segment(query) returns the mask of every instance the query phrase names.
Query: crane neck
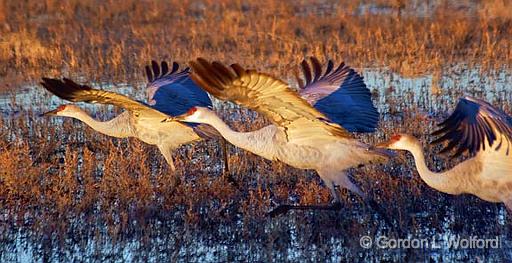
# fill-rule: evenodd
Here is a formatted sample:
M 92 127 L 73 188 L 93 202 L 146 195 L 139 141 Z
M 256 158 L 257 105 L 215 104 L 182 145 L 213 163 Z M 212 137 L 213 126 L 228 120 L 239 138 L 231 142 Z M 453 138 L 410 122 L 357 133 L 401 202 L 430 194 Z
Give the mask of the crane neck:
M 217 114 L 213 113 L 212 113 L 207 117 L 209 118 L 205 118 L 204 123 L 208 124 L 214 127 L 227 141 L 236 146 L 242 148 L 244 148 L 243 132 L 238 132 L 231 129 Z
M 123 113 L 116 117 L 108 121 L 99 121 L 93 118 L 86 112 L 80 109 L 63 115 L 65 116 L 77 119 L 83 122 L 93 129 L 99 132 L 109 136 L 120 138 L 124 138 L 128 137 L 132 135 L 131 130 L 129 127 L 129 119 L 124 117 L 126 117 L 128 113 Z
M 275 145 L 272 144 L 271 139 L 271 130 L 267 127 L 256 131 L 248 132 L 240 132 L 232 130 L 218 115 L 212 112 L 203 122 L 212 126 L 219 131 L 220 134 L 229 142 L 234 145 L 238 147 L 246 150 L 262 157 L 270 160 L 274 159 L 275 149 Z
M 442 192 L 450 194 L 459 194 L 460 181 L 456 174 L 455 174 L 450 171 L 440 173 L 432 172 L 428 167 L 426 163 L 425 156 L 421 144 L 418 140 L 415 140 L 414 143 L 408 145 L 407 150 L 412 153 L 415 163 L 416 167 L 421 178 L 426 184 L 435 189 Z

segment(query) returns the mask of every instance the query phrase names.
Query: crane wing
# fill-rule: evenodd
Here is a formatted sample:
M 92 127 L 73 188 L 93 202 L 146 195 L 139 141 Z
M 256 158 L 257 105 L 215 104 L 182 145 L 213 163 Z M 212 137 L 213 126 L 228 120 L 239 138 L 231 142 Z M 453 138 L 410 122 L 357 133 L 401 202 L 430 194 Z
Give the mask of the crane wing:
M 339 124 L 350 132 L 373 132 L 377 127 L 379 119 L 379 114 L 372 101 L 370 91 L 366 86 L 361 76 L 351 68 L 342 63 L 335 69 L 333 61 L 329 60 L 324 73 L 318 58 L 310 57 L 311 65 L 305 59 L 301 64 L 304 80 L 301 79 L 296 75 L 300 88 L 299 94 L 303 98 L 318 110 L 327 116 L 330 120 Z
M 512 139 L 512 123 L 510 118 L 507 114 L 488 103 L 482 100 L 470 97 L 465 97 L 460 99 L 453 113 L 443 122 L 439 124 L 440 129 L 431 134 L 435 136 L 441 136 L 431 143 L 438 144 L 448 141 L 448 145 L 440 153 L 445 153 L 456 148 L 455 157 L 467 151 L 472 155 L 477 154 L 481 149 L 485 152 L 486 140 L 489 146 L 495 147 L 496 151 L 501 149 L 501 147 L 507 147 L 506 153 L 509 154 L 509 150 Z
M 204 59 L 200 58 L 190 63 L 193 70 L 191 77 L 196 83 L 212 95 L 220 99 L 232 101 L 239 104 L 262 113 L 267 117 L 275 124 L 283 128 L 289 141 L 305 139 L 306 140 L 312 136 L 317 136 L 324 135 L 351 138 L 351 134 L 337 124 L 329 121 L 326 116 L 311 106 L 295 92 L 290 89 L 287 84 L 280 80 L 266 74 L 260 73 L 253 70 L 247 70 L 236 64 L 228 68 L 217 62 L 210 63 Z
M 166 115 L 157 111 L 146 105 L 137 101 L 133 100 L 126 96 L 116 93 L 92 88 L 86 85 L 80 85 L 69 79 L 63 77 L 63 80 L 57 79 L 43 78 L 41 84 L 49 91 L 61 98 L 69 101 L 76 102 L 98 103 L 103 104 L 110 104 L 129 110 L 133 112 L 150 111 L 165 117 Z
M 145 67 L 148 82 L 146 91 L 148 104 L 157 110 L 172 116 L 177 116 L 184 113 L 193 106 L 212 107 L 212 103 L 207 93 L 195 84 L 189 77 L 189 67 L 179 71 L 179 65 L 174 61 L 170 69 L 168 63 L 163 60 L 159 66 L 157 62 L 152 61 L 150 66 Z

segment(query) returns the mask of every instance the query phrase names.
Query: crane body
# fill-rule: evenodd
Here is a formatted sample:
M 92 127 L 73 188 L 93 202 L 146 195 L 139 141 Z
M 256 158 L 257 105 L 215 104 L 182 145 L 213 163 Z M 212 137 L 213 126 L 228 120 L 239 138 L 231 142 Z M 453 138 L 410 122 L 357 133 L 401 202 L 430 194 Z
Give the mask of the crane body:
M 397 150 L 404 150 L 409 152 L 414 156 L 415 165 L 422 180 L 429 186 L 441 192 L 453 195 L 466 194 L 471 194 L 490 202 L 503 202 L 510 211 L 512 211 L 512 118 L 483 100 L 470 97 L 460 98 L 456 108 L 449 118 L 440 124 L 441 128 L 432 134 L 440 137 L 432 144 L 449 143 L 440 153 L 446 153 L 452 151 L 457 151 L 451 157 L 456 157 L 466 152 L 470 157 L 447 171 L 433 172 L 427 166 L 422 146 L 418 139 L 410 135 L 404 134 L 394 135 L 389 141 L 378 144 L 377 146 Z
M 335 71 L 330 60 L 324 74 L 317 59 L 312 58 L 313 73 L 306 61 L 302 63 L 306 85 L 301 87 L 301 93 L 293 92 L 287 84 L 269 75 L 252 70 L 246 70 L 236 64 L 228 68 L 217 62 L 211 63 L 201 58 L 190 63 L 193 70 L 191 77 L 199 86 L 217 98 L 231 101 L 262 113 L 272 120 L 273 124 L 256 131 L 248 132 L 234 131 L 211 110 L 204 107 L 193 107 L 186 113 L 176 117 L 168 118 L 167 121 L 179 121 L 208 124 L 212 126 L 228 141 L 234 145 L 267 159 L 280 161 L 297 168 L 316 170 L 333 195 L 337 208 L 340 201 L 336 186 L 348 189 L 368 202 L 368 197 L 351 181 L 346 172 L 347 169 L 364 164 L 384 162 L 390 157 L 387 151 L 377 150 L 353 138 L 349 131 L 370 132 L 374 130 L 378 121 L 378 113 L 372 103 L 370 93 L 359 75 L 342 63 Z M 355 118 L 346 114 L 349 108 L 358 109 Z M 303 209 L 305 206 L 286 206 L 287 210 L 292 209 Z M 350 128 L 344 129 L 343 124 Z M 337 119 L 336 123 L 330 120 Z
M 147 86 L 148 104 L 133 100 L 121 94 L 95 89 L 85 85 L 80 85 L 69 79 L 64 78 L 64 80 L 44 78 L 41 84 L 48 90 L 60 98 L 74 102 L 82 102 L 111 104 L 122 108 L 126 110 L 109 121 L 99 121 L 93 118 L 83 110 L 74 105 L 63 105 L 43 115 L 52 115 L 70 117 L 80 120 L 95 130 L 106 135 L 119 138 L 135 137 L 148 144 L 157 146 L 172 170 L 175 170 L 172 154 L 175 149 L 182 145 L 198 141 L 207 138 L 220 138 L 212 127 L 174 122 L 161 123 L 161 119 L 171 115 L 180 114 L 186 111 L 191 106 L 200 106 L 211 107 L 211 101 L 206 93 L 192 82 L 189 77 L 189 68 L 179 71 L 178 63 L 173 63 L 172 68 L 164 61 L 159 65 L 153 60 L 151 67 L 147 66 L 146 71 L 148 82 Z M 226 157 L 224 168 L 227 169 Z

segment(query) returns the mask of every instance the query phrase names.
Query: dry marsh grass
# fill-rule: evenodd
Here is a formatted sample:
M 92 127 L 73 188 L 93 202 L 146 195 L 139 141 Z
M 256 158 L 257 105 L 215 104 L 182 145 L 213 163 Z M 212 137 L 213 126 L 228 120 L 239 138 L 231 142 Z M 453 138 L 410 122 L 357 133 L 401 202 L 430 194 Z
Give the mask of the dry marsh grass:
M 0 118 L 0 162 L 2 166 L 0 180 L 0 204 L 3 209 L 22 225 L 26 225 L 26 215 L 37 215 L 38 219 L 28 224 L 36 229 L 59 229 L 65 232 L 69 223 L 80 218 L 103 221 L 113 236 L 130 231 L 135 227 L 151 227 L 152 220 L 168 220 L 175 217 L 192 226 L 211 226 L 217 223 L 231 224 L 241 219 L 249 225 L 267 220 L 266 213 L 280 203 L 319 204 L 329 202 L 331 195 L 314 172 L 295 169 L 281 163 L 266 161 L 252 154 L 230 146 L 229 162 L 231 167 L 229 174 L 222 174 L 221 150 L 218 141 L 205 141 L 183 147 L 175 153 L 177 171 L 173 174 L 156 148 L 145 144 L 135 139 L 122 140 L 100 135 L 80 122 L 68 119 L 51 119 L 38 117 L 36 112 L 28 109 L 18 118 Z M 410 157 L 401 152 L 400 157 L 386 165 L 375 165 L 353 170 L 351 174 L 361 188 L 386 209 L 386 213 L 394 216 L 401 226 L 412 231 L 413 224 L 410 215 L 424 211 L 438 211 L 451 204 L 450 198 L 429 188 L 419 178 Z M 376 134 L 362 136 L 363 140 L 372 143 L 382 140 L 385 135 L 400 132 L 411 132 L 425 142 L 430 140 L 428 134 L 445 112 L 428 117 L 422 106 L 410 106 L 418 103 L 418 98 L 405 93 L 395 92 L 383 103 L 389 106 L 389 112 L 385 113 L 386 121 L 381 124 L 381 131 Z M 248 130 L 263 126 L 265 121 L 244 110 L 225 109 L 220 112 L 228 120 L 236 116 L 243 121 L 230 121 L 230 125 L 237 130 Z M 347 210 L 365 214 L 365 205 L 347 191 L 341 193 Z M 438 169 L 454 164 L 438 158 L 435 149 L 426 148 L 430 167 Z M 500 206 L 471 198 L 456 197 L 464 201 L 459 205 L 479 207 L 486 210 L 496 209 Z M 99 112 L 99 116 L 104 119 L 110 115 Z M 45 101 L 41 100 L 38 104 L 45 108 Z M 502 101 L 502 105 L 511 105 Z
M 386 66 L 402 74 L 411 75 L 443 70 L 447 66 L 458 63 L 497 68 L 510 65 L 512 54 L 509 38 L 511 34 L 511 18 L 507 11 L 511 1 L 431 1 L 428 5 L 411 1 L 282 1 L 266 0 L 254 2 L 238 1 L 123 1 L 123 5 L 113 1 L 28 1 L 24 2 L 3 0 L 0 10 L 0 76 L 5 76 L 4 82 L 16 77 L 26 81 L 39 79 L 43 75 L 83 75 L 90 79 L 124 80 L 141 78 L 140 68 L 153 58 L 173 59 L 184 62 L 199 56 L 231 62 L 241 62 L 248 67 L 257 67 L 283 76 L 305 56 L 313 55 L 347 61 L 355 67 Z M 418 5 L 424 8 L 417 12 Z

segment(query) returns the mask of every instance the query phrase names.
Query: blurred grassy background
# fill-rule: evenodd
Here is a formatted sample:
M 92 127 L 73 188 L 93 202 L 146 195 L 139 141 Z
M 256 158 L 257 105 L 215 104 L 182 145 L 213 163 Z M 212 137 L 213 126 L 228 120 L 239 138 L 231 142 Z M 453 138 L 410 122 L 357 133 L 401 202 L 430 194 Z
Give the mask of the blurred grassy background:
M 169 59 L 185 62 L 198 56 L 224 61 L 228 63 L 237 62 L 281 75 L 286 73 L 305 56 L 313 55 L 348 61 L 353 67 L 389 67 L 402 74 L 411 75 L 443 70 L 444 66 L 459 63 L 477 64 L 486 67 L 508 66 L 512 57 L 511 38 L 512 32 L 512 3 L 507 0 L 478 1 L 474 0 L 449 1 L 433 0 L 427 1 L 399 0 L 383 1 L 379 0 L 341 1 L 334 0 L 290 1 L 264 0 L 259 1 L 197 0 L 146 1 L 128 0 L 124 1 L 76 0 L 65 1 L 47 0 L 8 1 L 0 0 L 0 84 L 19 79 L 26 81 L 37 79 L 44 75 L 68 75 L 81 74 L 92 80 L 106 79 L 113 80 L 141 79 L 141 67 L 152 59 Z

